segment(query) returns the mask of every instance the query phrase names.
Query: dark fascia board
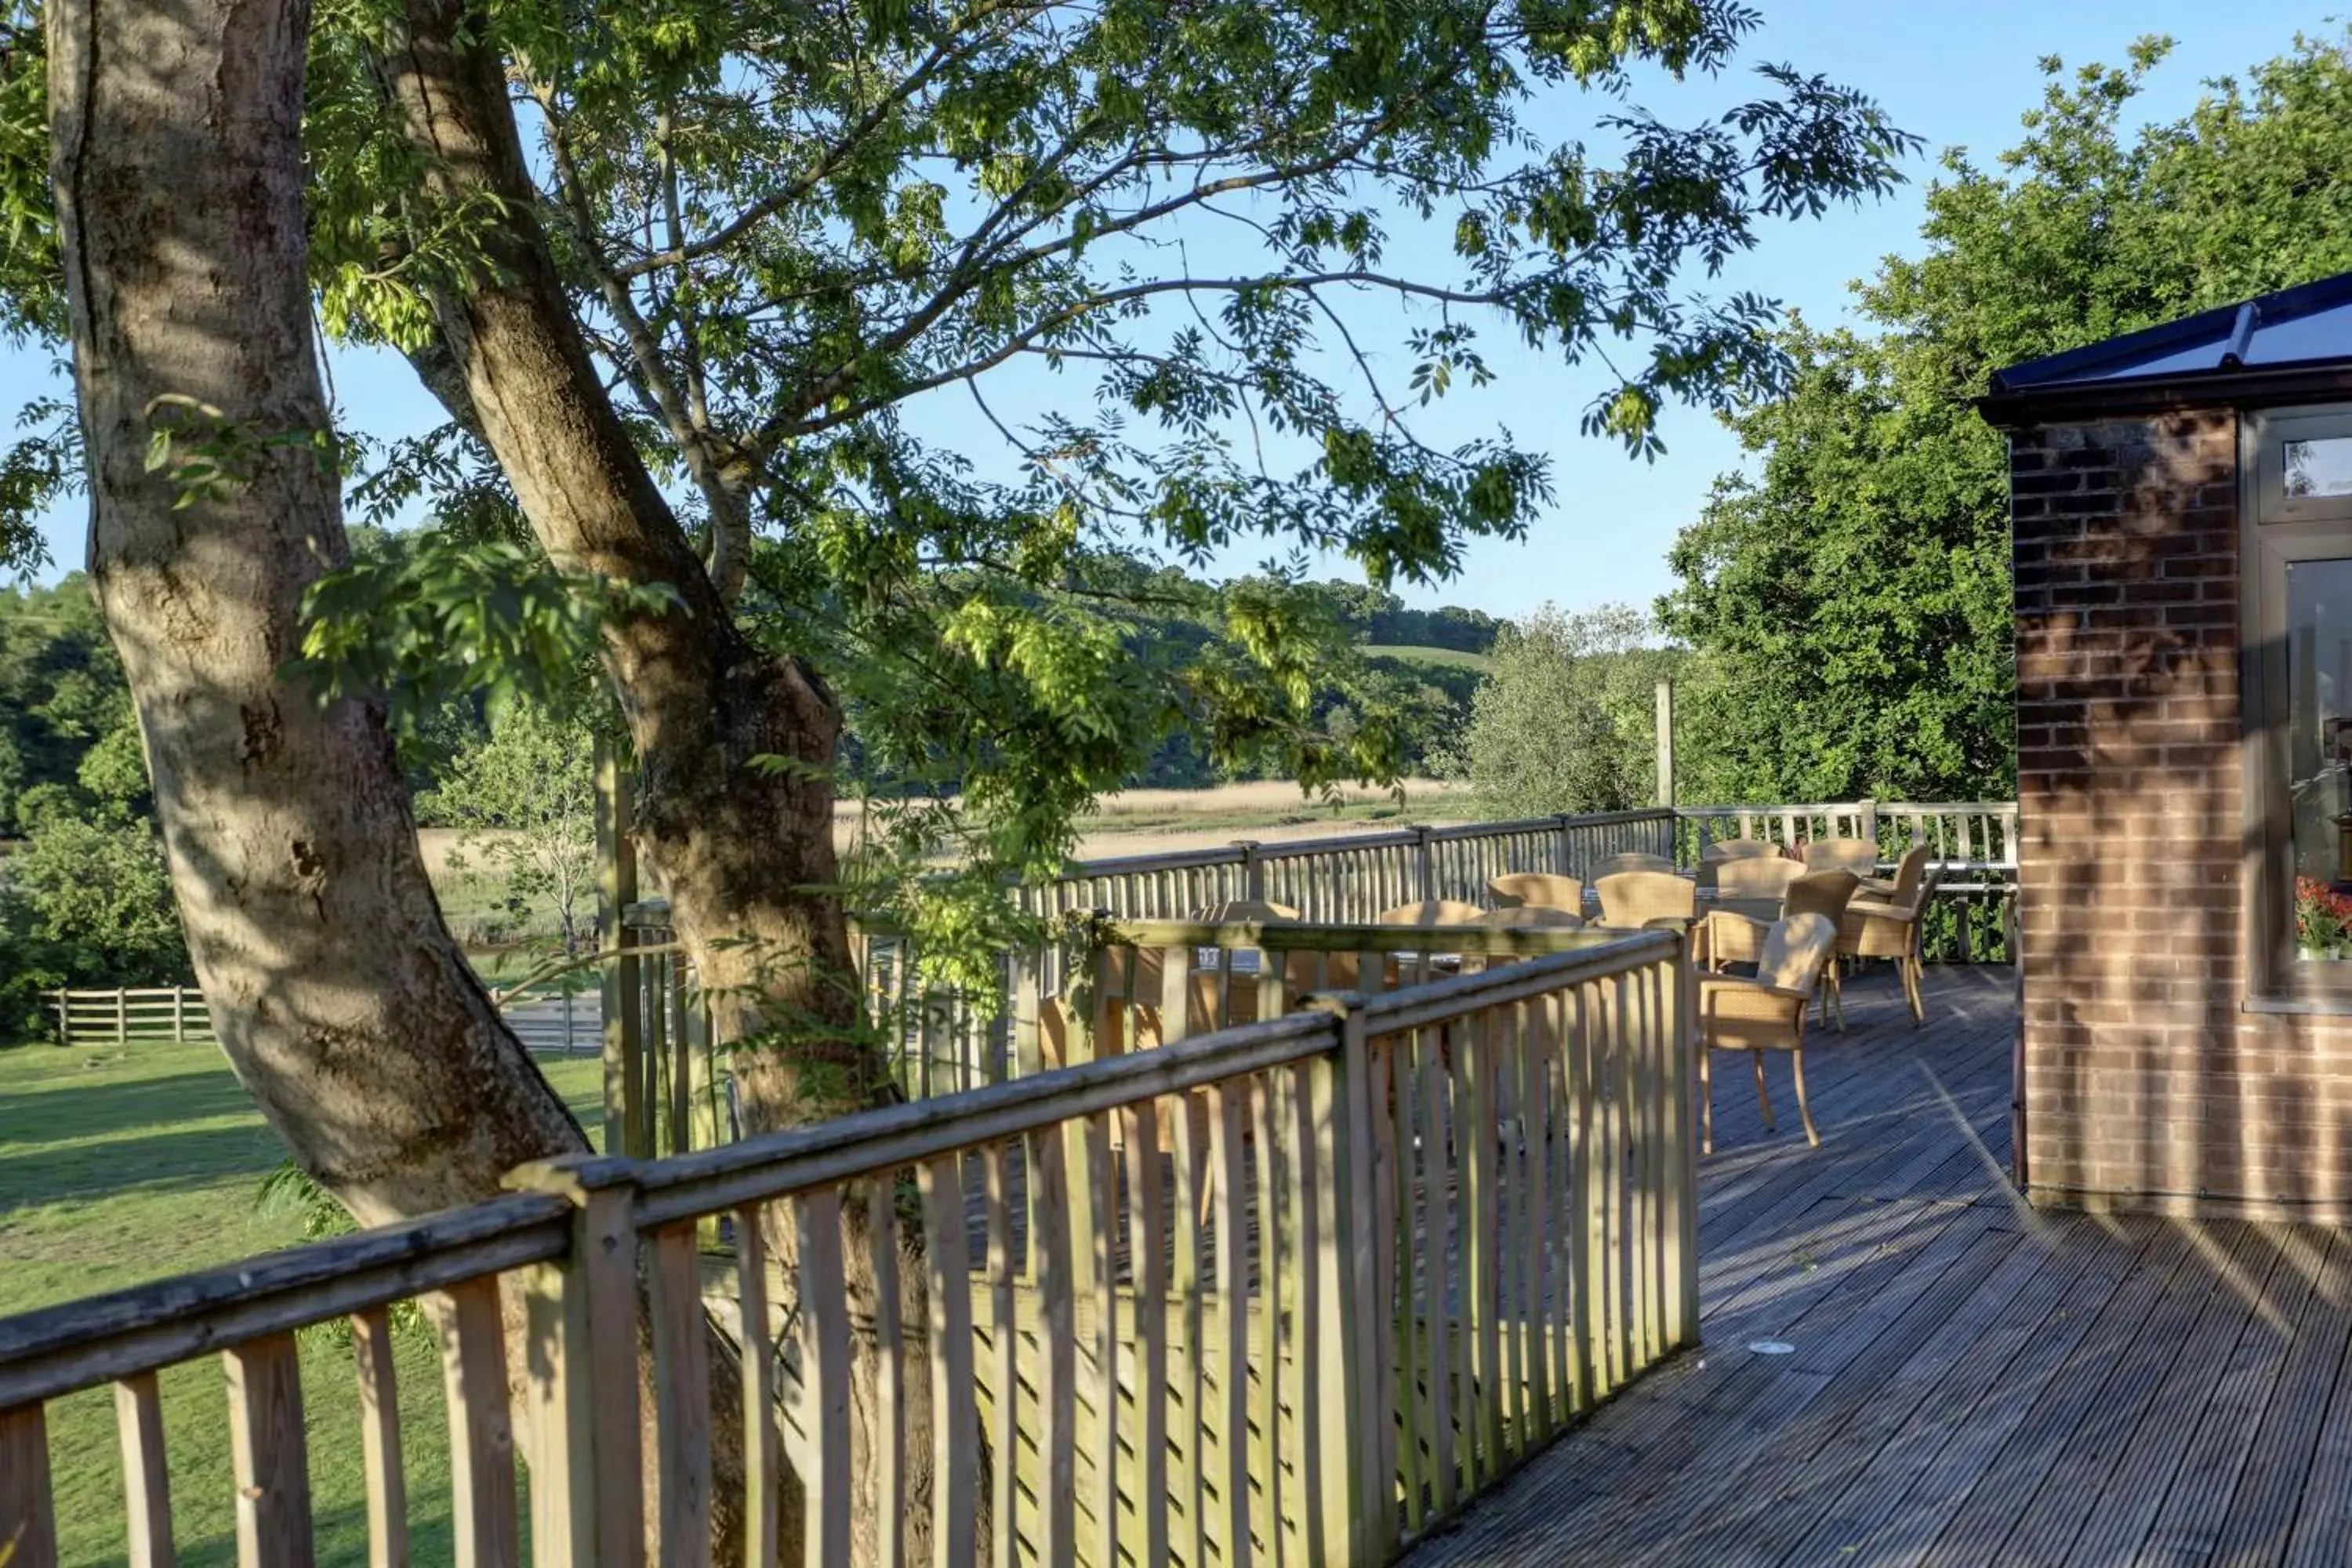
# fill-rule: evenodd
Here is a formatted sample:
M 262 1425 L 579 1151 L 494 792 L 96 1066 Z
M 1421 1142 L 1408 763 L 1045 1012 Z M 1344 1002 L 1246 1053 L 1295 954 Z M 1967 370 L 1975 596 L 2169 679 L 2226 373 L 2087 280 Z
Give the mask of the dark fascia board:
M 2189 342 L 2213 341 L 2219 346 L 2230 341 L 2246 306 L 2254 307 L 2261 326 L 2277 323 L 2352 299 L 2352 273 L 2345 273 L 2216 308 L 2072 350 L 2012 365 L 1992 374 L 1987 401 L 2072 384 L 2102 385 L 2120 390 L 2135 381 L 2128 374 L 2100 379 L 2094 372 L 2119 361 L 2155 356 Z M 2167 376 L 2149 379 L 2165 384 L 2179 378 Z
M 2330 361 L 2249 370 L 2210 371 L 2137 381 L 2076 382 L 1995 392 L 1973 401 L 1981 417 L 2002 429 L 2199 409 L 2242 408 L 2308 402 L 2352 401 L 2352 363 Z

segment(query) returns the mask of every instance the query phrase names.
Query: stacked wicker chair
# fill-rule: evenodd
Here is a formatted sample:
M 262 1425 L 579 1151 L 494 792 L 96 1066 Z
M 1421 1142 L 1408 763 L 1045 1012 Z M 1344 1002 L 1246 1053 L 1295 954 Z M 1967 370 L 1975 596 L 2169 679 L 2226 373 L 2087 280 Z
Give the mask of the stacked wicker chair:
M 1850 902 L 1841 922 L 1836 952 L 1842 957 L 1889 959 L 1895 963 L 1916 1027 L 1925 1022 L 1919 923 L 1935 889 L 1929 868 L 1931 850 L 1924 845 L 1911 848 L 1901 859 L 1893 879 L 1885 881 L 1864 880 L 1862 892 Z
M 1769 1049 L 1790 1052 L 1796 1096 L 1809 1142 L 1817 1148 L 1822 1141 L 1810 1113 L 1802 1061 L 1806 1014 L 1822 975 L 1832 960 L 1839 928 L 1822 914 L 1801 914 L 1773 922 L 1763 943 L 1755 977 L 1707 974 L 1698 977 L 1703 1152 L 1713 1152 L 1711 1060 L 1716 1050 L 1747 1050 L 1752 1054 L 1759 1105 L 1767 1130 L 1778 1129 L 1765 1078 L 1764 1056 Z

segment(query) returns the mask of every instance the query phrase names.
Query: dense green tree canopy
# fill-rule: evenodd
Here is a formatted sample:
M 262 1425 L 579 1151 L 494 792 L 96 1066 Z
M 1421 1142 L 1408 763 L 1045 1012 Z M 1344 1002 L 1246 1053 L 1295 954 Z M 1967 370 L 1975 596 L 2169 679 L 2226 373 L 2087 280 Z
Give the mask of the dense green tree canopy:
M 1681 652 L 1660 646 L 1650 618 L 1625 605 L 1605 605 L 1585 613 L 1565 614 L 1549 605 L 1505 633 L 1496 649 L 1493 677 L 1478 689 L 1452 772 L 1473 784 L 1482 808 L 1507 818 L 1564 812 L 1604 812 L 1653 805 L 1657 799 L 1654 707 L 1655 682 L 1676 672 Z
M 1206 638 L 1180 660 L 1133 658 L 1157 563 L 1193 564 L 1244 539 L 1344 552 L 1377 584 L 1444 577 L 1469 537 L 1521 534 L 1549 500 L 1546 463 L 1501 425 L 1466 443 L 1423 439 L 1418 415 L 1488 380 L 1481 342 L 1496 331 L 1603 373 L 1585 428 L 1652 452 L 1664 403 L 1725 405 L 1776 382 L 1769 301 L 1700 280 L 1780 219 L 1885 191 L 1913 143 L 1857 92 L 1774 62 L 1731 111 L 1679 123 L 1643 105 L 1683 77 L 1729 69 L 1759 17 L 1732 0 L 1619 0 L 1611 4 L 1160 4 L 593 8 L 511 0 L 490 10 L 520 95 L 543 219 L 591 346 L 717 579 L 761 640 L 810 657 L 856 718 L 858 756 L 900 779 L 953 781 L 990 827 L 972 846 L 1013 865 L 1052 859 L 1091 793 L 1133 777 L 1179 731 L 1223 771 L 1378 774 L 1413 755 L 1412 702 L 1361 674 L 1323 609 L 1278 578 L 1209 605 Z M 506 499 L 435 336 L 435 299 L 463 287 L 488 213 L 433 204 L 375 68 L 401 27 L 396 12 L 365 2 L 319 9 L 310 80 L 314 273 L 330 331 L 407 351 L 454 415 L 446 430 L 387 447 L 349 432 L 360 504 L 456 518 L 471 551 Z M 327 595 L 350 619 L 482 669 L 510 663 L 528 637 L 466 636 L 411 554 Z M 0 145 L 0 186 L 20 240 L 4 286 L 16 330 L 54 331 L 39 140 L 17 116 Z M 1376 639 L 1469 648 L 1492 628 L 1420 616 L 1388 599 L 1357 622 Z M 991 435 L 984 451 L 941 444 L 925 413 L 950 396 Z M 17 36 L 5 102 L 37 110 L 37 36 Z M 59 435 L 18 448 L 33 472 L 71 477 Z M 496 592 L 469 604 L 532 604 L 529 593 Z
M 1659 605 L 1665 629 L 1704 656 L 1685 697 L 1685 792 L 1717 799 L 1948 798 L 2008 795 L 2014 782 L 2005 443 L 1969 407 L 1993 369 L 2352 267 L 2352 64 L 2343 37 L 2305 41 L 2239 79 L 2222 79 L 2183 120 L 2125 131 L 2131 101 L 2168 50 L 2160 39 L 2137 45 L 2126 66 L 2066 71 L 2053 59 L 2043 103 L 2024 117 L 2021 141 L 1990 166 L 1955 150 L 1930 191 L 1919 256 L 1891 260 L 1858 288 L 1859 331 L 1792 325 L 1780 341 L 1798 369 L 1787 395 L 1746 407 L 1732 419 L 1751 462 L 1718 482 L 1702 517 L 1677 540 L 1671 560 L 1681 584 Z

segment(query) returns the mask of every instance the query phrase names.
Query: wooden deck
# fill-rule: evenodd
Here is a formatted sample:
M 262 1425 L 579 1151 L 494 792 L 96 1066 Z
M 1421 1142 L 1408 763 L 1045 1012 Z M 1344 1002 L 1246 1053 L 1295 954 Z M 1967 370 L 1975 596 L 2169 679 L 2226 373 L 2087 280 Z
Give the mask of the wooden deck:
M 1675 1568 L 1914 1564 L 2162 1565 L 2352 1563 L 2352 1237 L 2318 1229 L 2032 1214 L 2007 1188 L 2013 977 L 2006 969 L 1931 970 L 1929 1027 L 1914 1032 L 1888 976 L 1865 977 L 1849 989 L 1850 1034 L 1822 1037 L 1809 1064 L 1823 1149 L 1804 1145 L 1783 1061 L 1771 1068 L 1780 1132 L 1764 1132 L 1744 1063 L 1717 1059 L 1717 1152 L 1701 1170 L 1705 1348 L 1649 1375 L 1407 1557 L 1413 1568 L 1650 1564 Z

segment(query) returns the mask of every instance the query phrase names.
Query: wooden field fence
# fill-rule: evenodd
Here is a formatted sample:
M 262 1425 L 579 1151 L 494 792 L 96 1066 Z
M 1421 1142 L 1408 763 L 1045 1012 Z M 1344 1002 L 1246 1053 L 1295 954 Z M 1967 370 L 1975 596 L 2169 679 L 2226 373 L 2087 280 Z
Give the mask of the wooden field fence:
M 125 1044 L 136 1041 L 210 1041 L 213 1037 L 211 1021 L 202 993 L 194 986 L 58 990 L 44 994 L 61 1045 Z
M 1062 1004 L 1024 988 L 1018 1034 L 1067 1060 L 1001 1083 L 656 1162 L 588 1157 L 519 1170 L 507 1198 L 0 1321 L 0 1544 L 13 1568 L 47 1568 L 58 1559 L 45 1407 L 75 1390 L 112 1385 L 119 1415 L 130 1561 L 171 1562 L 173 1538 L 157 1370 L 218 1354 L 227 1397 L 241 1563 L 308 1563 L 314 1537 L 296 1331 L 346 1321 L 355 1353 L 372 1561 L 406 1562 L 408 1505 L 389 1312 L 416 1299 L 440 1338 L 458 1563 L 520 1560 L 518 1457 L 527 1457 L 531 1558 L 541 1563 L 709 1563 L 717 1519 L 746 1521 L 753 1568 L 779 1561 L 782 1518 L 803 1519 L 802 1560 L 826 1568 L 851 1562 L 854 1511 L 884 1521 L 883 1560 L 913 1498 L 907 1456 L 929 1455 L 934 1562 L 954 1564 L 1363 1564 L 1386 1563 L 1504 1477 L 1548 1436 L 1698 1334 L 1693 999 L 1686 933 L 1348 930 L 1290 947 L 1291 932 L 1129 926 Z M 718 1229 L 733 1241 L 727 1306 L 745 1352 L 711 1363 L 702 1241 Z M 719 1498 L 710 1386 L 740 1379 L 741 1495 Z M 1377 989 L 1302 998 L 1297 988 L 1347 966 Z M 1201 948 L 1258 954 L 1255 965 L 1194 966 Z M 1257 1020 L 1195 1034 L 1237 1005 Z

